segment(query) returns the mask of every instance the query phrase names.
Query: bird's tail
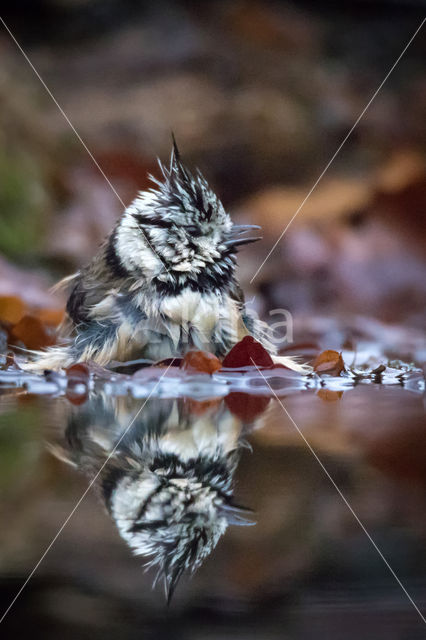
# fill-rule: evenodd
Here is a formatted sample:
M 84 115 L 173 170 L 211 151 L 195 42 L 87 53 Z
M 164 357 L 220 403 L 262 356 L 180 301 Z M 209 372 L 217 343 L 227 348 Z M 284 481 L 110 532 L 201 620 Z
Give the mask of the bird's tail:
M 274 364 L 281 364 L 288 368 L 305 375 L 313 372 L 312 366 L 300 362 L 301 356 L 283 356 L 271 355 Z
M 23 370 L 33 372 L 40 373 L 46 370 L 56 370 L 70 366 L 73 362 L 73 358 L 71 356 L 69 348 L 66 346 L 50 347 L 44 351 L 32 351 L 30 352 L 34 359 L 24 363 L 20 363 L 20 366 Z

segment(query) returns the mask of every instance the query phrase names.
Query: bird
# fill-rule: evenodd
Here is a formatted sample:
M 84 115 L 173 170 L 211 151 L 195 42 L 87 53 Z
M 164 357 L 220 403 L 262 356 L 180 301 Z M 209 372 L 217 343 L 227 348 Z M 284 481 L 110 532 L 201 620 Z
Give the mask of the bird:
M 236 225 L 199 170 L 191 172 L 183 163 L 174 136 L 169 167 L 159 161 L 161 180 L 149 175 L 154 186 L 140 193 L 125 210 L 91 261 L 76 273 L 66 278 L 58 285 L 67 288 L 66 318 L 59 332 L 58 344 L 38 353 L 26 368 L 32 370 L 58 370 L 79 362 L 92 361 L 103 367 L 112 361 L 124 362 L 142 358 L 154 361 L 183 356 L 187 351 L 195 349 L 204 350 L 223 358 L 235 344 L 249 334 L 260 342 L 279 362 L 297 371 L 307 372 L 306 366 L 289 357 L 278 357 L 267 324 L 247 312 L 243 292 L 236 275 L 237 253 L 242 247 L 262 238 L 250 234 L 261 227 L 254 225 Z
M 255 525 L 252 510 L 237 503 L 233 495 L 233 479 L 242 449 L 246 444 L 242 433 L 244 426 L 238 418 L 231 414 L 225 403 L 205 407 L 194 413 L 186 399 L 151 399 L 144 403 L 129 431 L 128 426 L 139 400 L 127 397 L 114 398 L 104 393 L 97 393 L 83 406 L 70 408 L 65 431 L 59 442 L 49 445 L 51 453 L 89 477 L 99 498 L 104 504 L 122 538 L 134 554 L 143 560 L 146 568 L 155 571 L 154 583 L 163 582 L 166 599 L 169 604 L 180 578 L 186 573 L 191 575 L 202 566 L 230 525 L 245 526 Z

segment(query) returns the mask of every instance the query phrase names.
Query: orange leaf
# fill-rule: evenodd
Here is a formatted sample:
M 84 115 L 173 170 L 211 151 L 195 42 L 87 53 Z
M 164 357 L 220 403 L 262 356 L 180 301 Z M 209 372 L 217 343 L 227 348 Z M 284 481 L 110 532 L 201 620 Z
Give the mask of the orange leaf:
M 39 319 L 31 315 L 25 315 L 13 328 L 11 332 L 12 338 L 23 342 L 28 349 L 39 349 L 52 345 L 55 341 L 51 334 L 47 331 Z
M 21 320 L 25 313 L 25 305 L 21 299 L 15 296 L 0 296 L 0 321 L 1 321 L 13 324 L 17 324 Z
M 339 376 L 345 369 L 344 362 L 341 353 L 333 350 L 324 351 L 316 357 L 313 363 L 313 367 L 315 371 L 320 374 L 326 374 L 335 376 Z
M 196 371 L 211 374 L 220 369 L 221 369 L 222 365 L 218 358 L 213 354 L 203 351 L 189 351 L 185 355 L 181 364 L 181 368 L 190 371 Z
M 44 324 L 52 327 L 56 327 L 60 325 L 64 318 L 65 312 L 64 314 L 64 309 L 46 308 L 48 309 L 41 309 L 36 312 L 37 318 Z
M 317 396 L 323 400 L 323 401 L 330 402 L 334 402 L 341 399 L 342 395 L 343 395 L 343 391 L 337 391 L 326 389 L 321 389 L 317 392 Z

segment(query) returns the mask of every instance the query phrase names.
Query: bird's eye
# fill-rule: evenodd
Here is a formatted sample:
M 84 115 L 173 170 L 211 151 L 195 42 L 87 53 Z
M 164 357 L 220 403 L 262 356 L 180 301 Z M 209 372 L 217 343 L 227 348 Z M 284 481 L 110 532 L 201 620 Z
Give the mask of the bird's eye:
M 203 233 L 200 228 L 194 225 L 189 225 L 185 227 L 186 231 L 193 237 L 199 237 L 203 235 Z

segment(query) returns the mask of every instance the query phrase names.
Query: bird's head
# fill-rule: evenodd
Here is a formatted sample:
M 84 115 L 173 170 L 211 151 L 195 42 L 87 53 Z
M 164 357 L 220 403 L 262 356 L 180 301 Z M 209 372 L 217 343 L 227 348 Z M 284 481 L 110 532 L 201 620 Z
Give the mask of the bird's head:
M 226 286 L 232 277 L 235 267 L 235 255 L 239 247 L 260 238 L 246 237 L 247 231 L 260 228 L 253 225 L 233 225 L 231 218 L 200 172 L 191 173 L 183 166 L 177 147 L 174 142 L 169 169 L 160 165 L 163 175 L 163 181 L 153 179 L 155 187 L 140 194 L 125 212 L 116 231 L 115 249 L 122 266 L 131 273 L 138 273 L 152 280 L 169 285 L 185 286 L 193 284 L 208 288 Z
M 232 504 L 229 470 L 227 466 L 203 457 L 185 462 L 171 456 L 164 456 L 158 469 L 143 472 L 137 477 L 125 476 L 119 481 L 111 499 L 110 510 L 121 535 L 136 554 L 148 558 L 147 567 L 157 567 L 157 576 L 155 582 L 159 579 L 163 581 L 167 600 L 171 599 L 176 585 L 184 572 L 193 573 L 213 550 L 229 525 L 250 525 L 255 523 L 246 517 L 248 510 Z

